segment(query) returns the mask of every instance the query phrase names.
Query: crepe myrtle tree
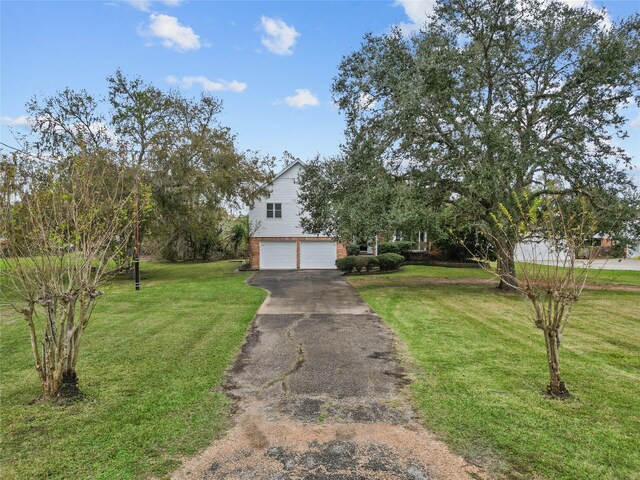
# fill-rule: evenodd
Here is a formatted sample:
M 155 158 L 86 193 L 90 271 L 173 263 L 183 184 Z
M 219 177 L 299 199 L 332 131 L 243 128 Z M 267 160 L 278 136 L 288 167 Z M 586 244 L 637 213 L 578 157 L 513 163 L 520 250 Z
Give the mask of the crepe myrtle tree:
M 417 33 L 407 37 L 398 29 L 378 36 L 366 35 L 359 49 L 343 58 L 333 85 L 334 100 L 346 118 L 347 153 L 361 150 L 363 144 L 376 145 L 368 150 L 379 160 L 372 163 L 392 174 L 399 169 L 410 169 L 416 185 L 434 209 L 449 203 L 460 223 L 493 229 L 493 235 L 510 233 L 496 230 L 490 215 L 501 204 L 514 211 L 511 193 L 535 192 L 532 196 L 571 194 L 585 196 L 598 211 L 610 209 L 607 220 L 609 228 L 621 230 L 631 210 L 625 206 L 635 190 L 627 174 L 631 158 L 615 141 L 626 136 L 625 105 L 640 101 L 640 17 L 636 14 L 624 20 L 610 21 L 604 12 L 587 8 L 574 8 L 557 0 L 439 0 L 431 17 Z M 505 239 L 497 251 L 501 288 L 512 289 L 517 286 L 512 239 Z M 544 181 L 546 177 L 554 177 L 553 189 Z
M 597 231 L 597 221 L 592 208 L 584 197 L 518 195 L 514 193 L 510 208 L 501 203 L 495 213 L 490 214 L 495 228 L 485 229 L 490 245 L 515 252 L 519 262 L 520 279 L 510 286 L 528 299 L 531 309 L 531 319 L 534 325 L 541 330 L 544 336 L 549 377 L 547 393 L 553 397 L 565 398 L 570 394 L 560 372 L 560 349 L 563 339 L 563 335 L 571 317 L 573 307 L 582 294 L 595 254 L 593 250 L 588 248 L 589 242 Z M 488 258 L 485 257 L 484 268 L 495 273 L 488 265 Z
M 127 181 L 130 175 L 115 150 L 80 148 L 68 157 L 55 159 L 37 158 L 25 152 L 2 155 L 2 170 L 9 178 L 3 184 L 8 201 L 3 203 L 1 230 L 9 246 L 0 254 L 2 293 L 6 301 L 22 314 L 28 327 L 33 361 L 41 383 L 44 399 L 72 397 L 80 393 L 76 369 L 83 332 L 91 319 L 94 306 L 101 293 L 100 286 L 113 271 L 125 254 L 132 220 L 133 197 Z M 141 204 L 143 211 L 148 203 L 148 194 L 142 191 Z

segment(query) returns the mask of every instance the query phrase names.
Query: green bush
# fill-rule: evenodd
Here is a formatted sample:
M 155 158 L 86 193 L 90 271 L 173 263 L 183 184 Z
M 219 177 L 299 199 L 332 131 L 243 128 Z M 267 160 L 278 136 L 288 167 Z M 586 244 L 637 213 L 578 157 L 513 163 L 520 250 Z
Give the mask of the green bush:
M 394 253 L 386 253 L 376 256 L 380 269 L 383 271 L 389 271 L 398 269 L 404 261 L 404 257 L 398 254 Z
M 348 256 L 336 260 L 335 263 L 338 270 L 348 273 L 352 271 L 354 267 L 355 261 L 357 257 L 355 256 Z
M 379 260 L 376 258 L 378 257 L 370 256 L 366 258 L 368 258 L 368 262 L 366 266 L 367 273 L 368 272 L 369 272 L 375 268 L 379 267 Z
M 415 248 L 415 242 L 409 241 L 398 241 L 393 243 L 397 246 L 399 251 L 398 253 L 402 255 L 404 255 L 406 252 L 411 250 Z
M 622 242 L 618 242 L 614 243 L 610 250 L 609 256 L 612 258 L 625 258 L 626 256 L 626 247 L 624 243 Z
M 359 255 L 360 251 L 360 246 L 357 244 L 353 244 L 353 243 L 347 245 L 346 249 L 349 256 L 355 256 Z
M 493 262 L 496 258 L 495 249 L 489 240 L 484 236 L 470 229 L 464 229 L 455 232 L 448 237 L 438 240 L 434 246 L 440 253 L 440 257 L 445 260 L 462 262 L 467 261 L 475 257 L 484 258 Z
M 357 272 L 361 272 L 363 270 L 361 269 L 366 269 L 368 268 L 369 258 L 368 256 L 356 256 L 355 259 L 354 267 Z
M 378 246 L 377 251 L 378 255 L 382 254 L 391 253 L 399 254 L 400 250 L 396 242 L 387 242 L 383 243 L 379 243 Z
M 415 242 L 407 241 L 398 241 L 394 242 L 390 242 L 380 243 L 378 246 L 378 254 L 392 253 L 399 254 L 403 254 L 408 251 L 415 247 Z

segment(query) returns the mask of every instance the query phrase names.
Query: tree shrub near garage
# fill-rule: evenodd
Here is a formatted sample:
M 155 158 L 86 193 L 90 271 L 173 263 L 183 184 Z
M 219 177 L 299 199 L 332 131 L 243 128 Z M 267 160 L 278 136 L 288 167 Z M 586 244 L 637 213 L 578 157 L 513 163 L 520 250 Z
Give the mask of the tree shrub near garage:
M 357 257 L 355 256 L 348 256 L 336 260 L 335 264 L 338 270 L 348 273 L 352 271 L 354 267 L 355 261 Z
M 371 272 L 374 269 L 379 268 L 379 260 L 374 256 L 370 256 L 368 257 L 364 257 L 368 259 L 368 261 L 366 267 L 365 267 L 367 272 Z
M 376 256 L 380 270 L 385 271 L 389 271 L 398 269 L 404 261 L 404 257 L 398 254 L 394 253 L 386 253 Z
M 378 254 L 385 254 L 390 253 L 399 254 L 400 250 L 398 246 L 395 242 L 386 242 L 382 243 L 379 243 L 377 249 Z
M 403 255 L 407 252 L 415 248 L 415 242 L 409 241 L 398 241 L 393 243 L 398 247 L 399 252 L 397 252 L 401 255 Z
M 374 269 L 374 264 L 371 262 L 374 257 L 366 256 L 357 256 L 355 258 L 354 267 L 359 274 L 364 268 L 368 273 L 373 267 Z
M 346 248 L 347 250 L 347 254 L 350 256 L 358 256 L 360 252 L 360 247 L 358 244 L 352 243 L 353 244 L 348 244 Z
M 410 241 L 399 241 L 395 242 L 390 242 L 380 243 L 378 246 L 378 253 L 380 254 L 393 253 L 402 255 L 403 254 L 415 247 L 415 243 Z

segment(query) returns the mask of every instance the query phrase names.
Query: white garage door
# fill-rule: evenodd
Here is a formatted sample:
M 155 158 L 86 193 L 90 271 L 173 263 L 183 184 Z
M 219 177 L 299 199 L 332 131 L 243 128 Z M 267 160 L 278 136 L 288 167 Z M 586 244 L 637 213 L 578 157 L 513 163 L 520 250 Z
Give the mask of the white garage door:
M 335 269 L 336 251 L 336 242 L 316 241 L 300 241 L 300 269 Z
M 260 244 L 260 269 L 296 269 L 296 241 L 262 241 Z

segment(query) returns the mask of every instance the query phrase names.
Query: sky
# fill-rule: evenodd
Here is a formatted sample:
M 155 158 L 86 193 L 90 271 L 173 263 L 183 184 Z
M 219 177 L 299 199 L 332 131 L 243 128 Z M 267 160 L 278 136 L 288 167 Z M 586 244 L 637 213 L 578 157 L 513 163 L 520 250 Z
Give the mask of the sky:
M 319 154 L 325 156 L 336 154 L 343 139 L 344 119 L 333 104 L 330 88 L 342 57 L 357 49 L 365 33 L 382 34 L 397 24 L 408 32 L 420 25 L 432 7 L 432 0 L 349 1 L 211 1 L 196 0 L 13 1 L 0 0 L 0 141 L 17 147 L 13 132 L 26 132 L 25 104 L 32 96 L 47 97 L 64 88 L 85 89 L 96 96 L 106 94 L 106 78 L 119 68 L 128 76 L 139 76 L 161 88 L 179 88 L 186 96 L 197 96 L 204 90 L 221 99 L 225 108 L 219 120 L 237 134 L 238 147 L 278 156 L 285 150 L 304 160 Z M 629 119 L 629 138 L 622 143 L 640 168 L 640 111 L 632 104 L 625 112 Z M 612 19 L 623 18 L 640 10 L 640 0 L 590 0 L 593 7 L 605 7 Z M 582 4 L 584 0 L 563 0 L 572 4 Z

